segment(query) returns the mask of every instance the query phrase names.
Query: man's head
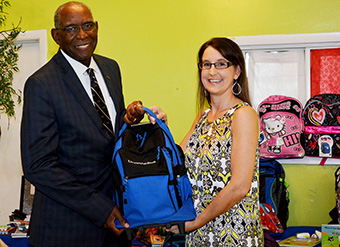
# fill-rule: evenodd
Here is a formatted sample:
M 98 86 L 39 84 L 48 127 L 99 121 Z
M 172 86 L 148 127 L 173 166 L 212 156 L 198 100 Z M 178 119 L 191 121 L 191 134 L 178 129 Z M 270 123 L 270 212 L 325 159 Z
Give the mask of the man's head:
M 55 41 L 66 54 L 85 65 L 85 66 L 89 66 L 91 57 L 93 54 L 97 44 L 98 23 L 93 21 L 92 13 L 88 7 L 83 3 L 71 1 L 62 5 L 56 10 L 54 19 L 55 27 L 51 31 L 52 36 Z

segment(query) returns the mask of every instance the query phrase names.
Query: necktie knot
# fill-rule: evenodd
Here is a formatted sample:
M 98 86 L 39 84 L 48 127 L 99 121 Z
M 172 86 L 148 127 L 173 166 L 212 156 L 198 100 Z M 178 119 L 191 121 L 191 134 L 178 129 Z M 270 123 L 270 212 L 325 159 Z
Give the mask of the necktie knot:
M 96 80 L 95 74 L 94 73 L 94 69 L 90 68 L 89 68 L 86 70 L 90 77 L 91 82 L 92 80 Z

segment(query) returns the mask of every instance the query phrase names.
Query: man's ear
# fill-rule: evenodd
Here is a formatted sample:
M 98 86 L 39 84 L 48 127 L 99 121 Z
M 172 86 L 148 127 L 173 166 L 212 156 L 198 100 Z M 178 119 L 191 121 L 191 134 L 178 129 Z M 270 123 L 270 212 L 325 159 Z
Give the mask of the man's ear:
M 54 28 L 52 28 L 51 31 L 51 35 L 55 42 L 59 45 L 60 43 L 59 34 L 58 30 L 57 30 Z

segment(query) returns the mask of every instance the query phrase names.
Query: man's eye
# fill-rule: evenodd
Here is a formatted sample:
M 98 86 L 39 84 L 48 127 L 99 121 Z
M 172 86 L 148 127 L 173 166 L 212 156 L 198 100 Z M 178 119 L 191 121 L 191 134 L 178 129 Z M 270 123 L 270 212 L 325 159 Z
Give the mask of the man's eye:
M 83 27 L 84 30 L 90 30 L 91 29 L 93 24 L 91 23 L 86 23 L 88 24 L 84 24 Z
M 68 26 L 70 27 L 66 27 L 65 30 L 67 32 L 74 32 L 76 28 L 75 26 Z

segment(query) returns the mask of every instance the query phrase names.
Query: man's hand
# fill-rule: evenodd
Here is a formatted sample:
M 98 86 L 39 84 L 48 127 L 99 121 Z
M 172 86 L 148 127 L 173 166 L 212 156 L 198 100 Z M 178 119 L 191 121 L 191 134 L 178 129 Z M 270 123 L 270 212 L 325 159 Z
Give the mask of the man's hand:
M 134 124 L 138 124 L 144 117 L 144 115 L 145 111 L 142 108 L 143 106 L 141 101 L 135 101 L 130 104 L 129 104 L 127 108 L 127 112 L 124 117 L 124 122 L 130 125 Z
M 124 117 L 124 122 L 130 125 L 134 124 L 138 124 L 144 117 L 145 110 L 142 108 L 143 106 L 141 101 L 133 101 L 132 103 L 128 105 L 127 110 L 127 112 Z M 158 119 L 163 120 L 167 125 L 167 115 L 160 107 L 156 106 L 152 106 L 148 108 L 154 113 L 155 113 Z M 156 122 L 154 118 L 148 115 L 149 121 L 153 124 L 157 123 Z
M 117 206 L 116 205 L 104 225 L 104 227 L 114 233 L 115 235 L 120 236 L 124 230 L 125 229 L 119 229 L 117 228 L 115 223 L 115 219 L 118 219 L 122 226 L 128 229 L 129 225 L 125 219 L 124 219 Z

